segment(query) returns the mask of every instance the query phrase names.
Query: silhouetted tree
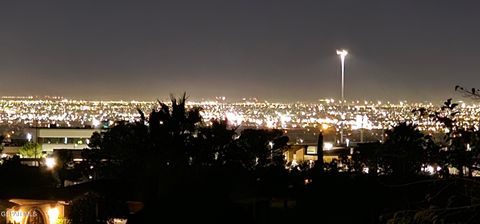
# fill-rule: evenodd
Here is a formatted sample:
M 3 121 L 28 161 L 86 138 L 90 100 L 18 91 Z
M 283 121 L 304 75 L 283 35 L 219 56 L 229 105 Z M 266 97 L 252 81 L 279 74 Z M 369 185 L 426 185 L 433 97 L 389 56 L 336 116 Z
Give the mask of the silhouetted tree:
M 196 148 L 192 153 L 192 163 L 203 166 L 205 165 L 210 166 L 214 165 L 217 166 L 221 166 L 230 163 L 234 163 L 243 160 L 240 158 L 236 158 L 235 154 L 237 150 L 234 146 L 234 139 L 237 135 L 235 129 L 228 127 L 228 123 L 227 120 L 211 120 L 212 125 L 207 127 L 203 126 L 198 128 L 194 144 Z
M 385 163 L 383 168 L 386 170 L 390 170 L 393 175 L 404 176 L 408 176 L 418 174 L 421 170 L 422 164 L 424 163 L 425 153 L 424 147 L 425 143 L 424 135 L 418 130 L 416 125 L 410 124 L 403 122 L 396 126 L 391 130 L 386 131 L 387 137 L 382 149 L 381 155 Z
M 75 198 L 71 201 L 70 214 L 71 214 L 69 218 L 68 223 L 73 224 L 108 224 L 115 223 L 113 217 L 125 217 L 124 213 L 127 211 L 127 206 L 123 203 L 113 198 L 94 192 L 88 192 Z
M 151 156 L 147 153 L 150 146 L 148 143 L 147 126 L 138 122 L 133 123 L 117 122 L 117 124 L 105 132 L 99 133 L 97 132 L 92 135 L 89 148 L 82 151 L 82 156 L 85 160 L 82 165 L 85 175 L 94 178 L 113 178 L 117 177 L 130 178 L 138 176 L 144 164 L 144 158 Z
M 445 142 L 442 147 L 446 150 L 442 150 L 436 155 L 438 160 L 437 162 L 443 166 L 443 173 L 448 172 L 448 166 L 455 167 L 458 171 L 460 176 L 464 176 L 464 168 L 467 168 L 470 176 L 472 175 L 472 170 L 477 168 L 473 165 L 478 164 L 478 159 L 480 154 L 479 143 L 479 133 L 473 126 L 467 127 L 458 126 L 457 118 L 460 112 L 461 111 L 457 108 L 458 104 L 452 102 L 452 99 L 447 99 L 441 107 L 439 111 L 429 111 L 424 108 L 413 110 L 421 116 L 428 116 L 434 121 L 438 122 L 443 125 L 445 134 L 444 137 Z M 456 90 L 466 91 L 460 87 L 456 87 Z M 472 90 L 471 94 L 478 94 L 476 90 Z
M 273 162 L 274 155 L 278 155 L 278 153 L 282 152 L 288 141 L 289 140 L 282 137 L 283 133 L 281 130 L 277 130 L 275 129 L 271 130 L 255 129 L 246 129 L 241 132 L 240 137 L 236 141 L 237 147 L 243 156 L 243 166 L 251 170 L 258 168 L 263 168 L 269 165 Z
M 200 108 L 188 107 L 185 102 L 186 98 L 185 93 L 179 100 L 171 96 L 171 104 L 159 102 L 159 109 L 153 109 L 147 117 L 140 109 L 140 121 L 131 123 L 120 122 L 105 132 L 93 134 L 90 143 L 90 149 L 85 149 L 82 154 L 85 159 L 83 164 L 84 172 L 93 178 L 120 178 L 126 181 L 134 182 L 138 191 L 143 193 L 145 208 L 144 215 L 154 217 L 156 213 L 155 209 L 165 203 L 173 203 L 167 209 L 175 209 L 175 203 L 180 203 L 179 195 L 193 203 L 195 198 L 202 198 L 194 201 L 204 201 L 207 196 L 212 200 L 225 200 L 228 196 L 221 193 L 226 192 L 237 195 L 253 195 L 256 191 L 257 184 L 277 195 L 285 196 L 288 188 L 288 172 L 285 167 L 285 162 L 283 153 L 287 146 L 288 140 L 281 130 L 269 130 L 247 129 L 237 134 L 236 129 L 229 126 L 227 120 L 212 120 L 210 126 L 203 123 L 200 114 Z
M 324 172 L 324 161 L 323 157 L 324 157 L 323 147 L 324 141 L 323 134 L 324 133 L 320 132 L 317 141 L 317 160 L 315 164 L 316 169 L 320 174 Z
M 77 181 L 81 180 L 82 176 L 81 164 L 78 164 L 74 163 L 73 158 L 72 152 L 69 150 L 57 150 L 55 154 L 56 164 L 55 168 L 54 166 L 54 171 L 55 175 L 58 179 L 60 187 L 64 187 L 65 186 L 65 182 L 66 180 L 73 181 Z
M 423 165 L 431 165 L 433 168 L 434 173 L 438 173 L 438 168 L 445 169 L 448 171 L 447 162 L 445 157 L 442 153 L 441 146 L 434 141 L 433 137 L 429 135 L 425 135 L 425 146 L 424 144 L 425 150 L 425 159 L 424 157 L 425 164 Z M 441 173 L 446 174 L 443 170 Z
M 379 167 L 383 167 L 384 162 L 381 154 L 383 145 L 378 142 L 374 142 L 370 143 L 364 143 L 360 144 L 352 156 L 353 163 L 354 165 L 354 169 L 359 173 L 364 172 L 362 171 L 367 171 L 369 175 L 375 176 L 379 175 L 378 174 Z
M 469 89 L 463 87 L 459 85 L 456 85 L 455 87 L 455 91 L 462 93 L 465 97 L 468 97 L 474 99 L 480 99 L 480 89 L 473 88 Z
M 1 154 L 4 148 L 4 142 L 5 136 L 1 135 L 0 136 L 0 154 Z

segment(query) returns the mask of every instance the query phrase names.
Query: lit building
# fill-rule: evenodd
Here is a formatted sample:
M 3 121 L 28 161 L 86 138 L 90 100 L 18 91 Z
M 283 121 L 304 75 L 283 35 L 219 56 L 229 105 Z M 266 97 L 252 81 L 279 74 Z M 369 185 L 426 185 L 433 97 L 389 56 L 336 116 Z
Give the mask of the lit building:
M 11 199 L 10 202 L 16 205 L 6 210 L 5 215 L 6 221 L 9 223 L 16 223 L 20 224 L 29 223 L 37 223 L 54 224 L 59 223 L 63 220 L 65 211 L 65 202 L 61 201 L 46 200 L 24 199 Z
M 59 149 L 82 149 L 87 148 L 91 137 L 94 132 L 101 132 L 102 129 L 84 128 L 33 128 L 28 130 L 28 132 L 31 136 L 31 141 L 40 144 L 41 150 L 49 154 L 53 153 L 54 150 Z
M 111 217 L 112 222 L 118 224 L 125 224 L 127 220 L 128 216 L 136 213 L 143 209 L 143 203 L 132 193 L 131 189 L 133 188 L 131 183 L 114 181 L 93 181 L 59 189 L 55 188 L 50 189 L 44 188 L 40 190 L 29 190 L 21 192 L 4 192 L 0 200 L 0 206 L 4 209 L 0 217 L 0 223 L 25 224 L 34 223 L 49 224 L 70 223 L 73 213 L 78 212 L 72 209 L 76 201 L 89 198 L 96 208 L 95 218 L 100 218 L 107 212 L 109 207 L 105 200 L 93 200 L 91 196 L 98 194 L 105 195 L 107 190 L 109 195 L 116 199 L 116 205 L 122 208 L 114 215 L 118 217 Z
M 300 144 L 296 145 L 291 145 L 284 153 L 285 158 L 287 162 L 292 164 L 296 163 L 298 164 L 303 162 L 314 161 L 318 160 L 317 148 L 318 148 L 317 144 Z M 350 149 L 345 147 L 334 147 L 332 143 L 328 142 L 324 142 L 323 152 L 324 156 L 323 157 L 324 162 L 328 163 L 335 159 L 339 159 L 340 155 L 345 154 L 350 155 Z

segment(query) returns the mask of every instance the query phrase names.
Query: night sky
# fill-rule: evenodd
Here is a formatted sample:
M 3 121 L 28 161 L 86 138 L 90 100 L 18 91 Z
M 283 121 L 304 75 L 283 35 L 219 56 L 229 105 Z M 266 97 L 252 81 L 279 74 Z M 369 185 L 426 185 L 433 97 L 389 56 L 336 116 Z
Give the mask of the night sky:
M 321 98 L 340 98 L 340 74 L 339 59 L 335 51 L 338 47 L 349 49 L 346 72 L 346 99 L 405 100 L 413 101 L 440 100 L 452 97 L 461 100 L 461 95 L 453 91 L 455 85 L 461 84 L 467 87 L 480 87 L 480 3 L 476 1 L 445 1 L 435 0 L 395 1 L 308 1 L 294 0 L 285 1 L 233 0 L 209 1 L 109 1 L 97 0 L 62 1 L 14 1 L 0 2 L 0 95 L 59 95 L 71 98 L 92 99 L 132 99 L 149 100 L 166 97 L 170 93 L 179 94 L 185 91 L 194 99 L 224 96 L 233 100 L 248 97 L 278 101 L 311 101 Z

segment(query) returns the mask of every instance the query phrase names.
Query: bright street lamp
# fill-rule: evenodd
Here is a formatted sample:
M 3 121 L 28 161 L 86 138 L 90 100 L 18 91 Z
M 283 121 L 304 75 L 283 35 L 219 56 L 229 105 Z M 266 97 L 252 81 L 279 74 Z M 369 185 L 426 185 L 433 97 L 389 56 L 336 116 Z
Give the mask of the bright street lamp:
M 342 77 L 341 82 L 341 98 L 343 102 L 344 100 L 344 81 L 345 63 L 345 59 L 349 52 L 344 49 L 341 50 L 337 50 L 336 52 L 338 56 L 339 54 L 341 61 L 341 75 Z
M 55 158 L 49 157 L 50 158 L 46 158 L 45 161 L 45 165 L 46 165 L 48 169 L 53 169 L 55 167 L 56 163 L 56 162 Z
M 341 103 L 342 110 L 342 114 L 343 112 L 344 94 L 344 82 L 345 64 L 345 59 L 348 54 L 348 51 L 344 50 L 346 49 L 336 50 L 337 55 L 339 55 L 341 60 L 341 96 L 342 104 Z M 343 124 L 344 122 L 342 118 L 340 133 L 340 142 L 342 145 L 344 141 L 343 130 Z

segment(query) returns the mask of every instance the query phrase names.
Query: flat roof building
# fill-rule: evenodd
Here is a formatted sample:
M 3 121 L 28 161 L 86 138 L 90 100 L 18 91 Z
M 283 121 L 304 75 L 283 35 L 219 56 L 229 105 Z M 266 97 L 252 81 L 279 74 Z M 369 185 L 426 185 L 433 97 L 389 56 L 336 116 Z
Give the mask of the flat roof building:
M 82 149 L 87 148 L 91 137 L 94 132 L 101 132 L 103 129 L 89 128 L 29 128 L 27 131 L 27 137 L 29 141 L 40 144 L 42 151 L 51 154 L 56 149 Z

